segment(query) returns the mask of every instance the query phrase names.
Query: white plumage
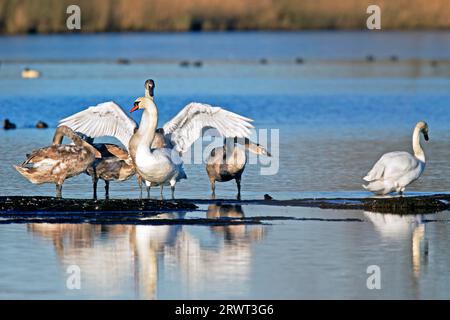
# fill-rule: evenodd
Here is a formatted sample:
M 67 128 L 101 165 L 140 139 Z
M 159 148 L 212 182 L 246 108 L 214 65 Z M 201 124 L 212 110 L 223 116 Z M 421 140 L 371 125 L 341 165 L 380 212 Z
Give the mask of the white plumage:
M 422 121 L 416 124 L 413 134 L 413 144 L 414 156 L 407 152 L 401 151 L 390 152 L 385 154 L 378 160 L 370 171 L 363 179 L 370 183 L 362 187 L 377 194 L 383 195 L 393 192 L 403 193 L 407 185 L 413 182 L 419 178 L 424 170 L 425 166 L 425 156 L 422 148 L 420 144 L 420 132 L 424 134 L 425 140 L 428 140 L 428 125 Z
M 193 102 L 188 104 L 173 118 L 166 123 L 163 127 L 165 138 L 168 139 L 175 150 L 182 153 L 186 152 L 195 141 L 202 136 L 203 130 L 210 128 L 214 128 L 219 135 L 226 137 L 248 137 L 253 126 L 249 122 L 254 121 L 250 119 L 218 107 L 214 107 L 208 104 Z M 126 113 L 120 106 L 113 102 L 109 101 L 88 108 L 59 121 L 59 126 L 64 125 L 69 127 L 73 130 L 84 134 L 92 138 L 104 136 L 111 136 L 117 138 L 127 149 L 130 139 L 138 127 L 137 123 L 130 117 Z
M 103 136 L 112 136 L 117 138 L 127 147 L 133 159 L 137 172 L 147 181 L 146 185 L 163 185 L 170 184 L 173 190 L 177 181 L 186 177 L 178 153 L 184 153 L 200 137 L 206 128 L 215 128 L 214 132 L 225 137 L 248 137 L 253 126 L 248 122 L 252 120 L 220 108 L 200 103 L 191 103 L 187 105 L 171 120 L 163 126 L 164 138 L 172 149 L 149 149 L 155 134 L 157 119 L 157 109 L 152 97 L 144 97 L 136 100 L 135 105 L 144 110 L 139 128 L 134 120 L 126 114 L 122 108 L 113 102 L 105 102 L 77 113 L 60 121 L 60 125 L 68 126 L 73 130 L 84 134 L 93 138 Z
M 183 153 L 201 136 L 204 129 L 212 128 L 216 129 L 221 136 L 230 137 L 248 137 L 250 134 L 250 129 L 254 127 L 250 123 L 252 120 L 221 108 L 202 103 L 192 102 L 187 105 L 173 118 L 163 126 L 164 133 L 170 140 L 177 151 Z
M 84 134 L 92 138 L 104 136 L 111 136 L 117 138 L 127 149 L 130 138 L 131 138 L 137 128 L 137 123 L 130 117 L 129 117 L 121 107 L 112 101 L 108 101 L 88 108 L 59 121 L 59 126 L 64 125 L 68 126 L 73 130 Z

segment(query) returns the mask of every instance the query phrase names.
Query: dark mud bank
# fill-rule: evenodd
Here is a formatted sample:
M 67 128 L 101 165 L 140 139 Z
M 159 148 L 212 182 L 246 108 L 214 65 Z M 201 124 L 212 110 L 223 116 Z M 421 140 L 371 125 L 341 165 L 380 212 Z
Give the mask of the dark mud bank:
M 81 199 L 63 199 L 51 197 L 38 197 L 2 196 L 0 199 L 0 212 L 4 213 L 9 212 L 75 212 L 79 213 L 94 212 L 112 212 L 116 213 L 120 212 L 139 213 L 154 213 L 172 211 L 188 211 L 198 209 L 194 203 L 180 200 L 171 200 L 171 201 L 147 199 L 115 199 L 103 200 Z
M 111 214 L 115 216 L 119 215 L 130 216 L 134 214 L 143 215 L 153 215 L 163 212 L 191 211 L 198 209 L 197 204 L 229 204 L 246 205 L 251 204 L 256 205 L 279 206 L 314 207 L 325 209 L 335 209 L 360 210 L 383 213 L 402 214 L 417 214 L 438 212 L 450 209 L 450 194 L 437 194 L 424 196 L 377 198 L 318 198 L 282 200 L 242 200 L 220 199 L 211 200 L 197 199 L 160 200 L 150 199 L 118 199 L 102 200 L 80 199 L 60 199 L 51 197 L 0 196 L 0 217 L 9 214 L 33 215 L 39 213 L 79 213 L 99 215 Z
M 309 207 L 315 207 L 325 209 L 334 209 L 361 210 L 381 213 L 402 214 L 413 214 L 434 213 L 450 209 L 450 194 L 435 194 L 437 195 L 415 196 L 408 197 L 360 198 L 310 198 L 302 199 L 280 200 L 273 199 L 269 200 L 248 200 L 238 201 L 222 199 L 218 200 L 191 200 L 185 199 L 185 201 L 191 201 L 197 204 L 220 203 L 253 204 L 275 206 L 286 206 Z

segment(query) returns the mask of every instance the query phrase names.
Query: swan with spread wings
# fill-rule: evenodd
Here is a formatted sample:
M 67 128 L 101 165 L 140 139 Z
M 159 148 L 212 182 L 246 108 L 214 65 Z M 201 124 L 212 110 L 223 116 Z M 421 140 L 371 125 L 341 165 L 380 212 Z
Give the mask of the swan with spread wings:
M 248 137 L 253 126 L 249 123 L 253 120 L 232 112 L 206 104 L 193 102 L 187 105 L 172 119 L 156 132 L 158 117 L 158 110 L 153 98 L 154 82 L 152 81 L 149 94 L 135 100 L 131 113 L 141 108 L 143 111 L 139 126 L 132 118 L 128 116 L 122 108 L 113 102 L 106 102 L 79 112 L 60 121 L 60 125 L 65 125 L 76 131 L 93 138 L 103 136 L 111 136 L 116 138 L 127 148 L 137 172 L 143 179 L 152 185 L 170 185 L 173 198 L 176 184 L 179 180 L 186 178 L 180 154 L 185 153 L 196 140 L 201 137 L 204 128 L 213 128 L 223 137 Z M 155 148 L 152 144 L 158 135 L 164 140 L 166 148 Z

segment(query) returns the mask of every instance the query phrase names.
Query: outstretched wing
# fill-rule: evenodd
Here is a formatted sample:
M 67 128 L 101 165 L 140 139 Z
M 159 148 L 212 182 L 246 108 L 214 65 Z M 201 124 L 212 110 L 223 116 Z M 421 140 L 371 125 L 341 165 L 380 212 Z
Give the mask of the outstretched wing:
M 249 137 L 250 131 L 253 127 L 250 123 L 252 120 L 232 112 L 206 104 L 198 103 L 193 102 L 187 105 L 171 120 L 165 124 L 163 128 L 165 136 L 169 138 L 177 152 L 186 152 L 191 145 L 201 136 L 204 129 L 209 128 L 215 128 L 219 135 L 226 137 Z
M 104 136 L 111 136 L 117 138 L 124 146 L 128 148 L 129 141 L 138 125 L 136 123 L 132 118 L 128 116 L 122 108 L 114 102 L 110 101 L 93 106 L 61 120 L 59 126 L 64 125 L 69 127 L 73 130 L 81 133 L 93 138 Z

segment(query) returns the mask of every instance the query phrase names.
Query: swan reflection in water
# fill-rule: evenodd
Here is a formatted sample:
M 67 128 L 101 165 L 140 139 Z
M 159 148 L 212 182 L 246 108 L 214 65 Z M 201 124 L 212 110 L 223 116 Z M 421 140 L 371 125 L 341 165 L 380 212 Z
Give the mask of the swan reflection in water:
M 422 215 L 403 215 L 379 213 L 365 211 L 364 214 L 373 224 L 376 230 L 382 238 L 388 241 L 393 241 L 397 240 L 410 239 L 411 261 L 412 270 L 414 278 L 419 279 L 421 272 L 421 267 L 428 263 L 428 241 L 425 236 L 425 225 L 422 221 L 423 217 Z
M 244 280 L 250 278 L 251 248 L 252 243 L 264 237 L 266 227 L 259 225 L 239 225 L 207 226 L 211 231 L 212 241 L 202 232 L 197 232 L 205 226 L 161 225 L 112 225 L 33 223 L 27 226 L 29 232 L 52 242 L 57 258 L 62 266 L 62 277 L 66 278 L 65 269 L 71 265 L 78 265 L 81 270 L 81 284 L 84 294 L 92 295 L 100 295 L 105 298 L 120 297 L 134 291 L 134 298 L 153 299 L 158 298 L 157 285 L 162 273 L 166 280 L 179 279 L 179 284 L 191 296 L 219 287 L 225 283 L 233 283 L 232 289 L 246 291 Z M 240 206 L 228 205 L 209 205 L 207 217 L 212 219 L 219 218 L 241 218 L 245 216 Z M 157 215 L 154 219 L 183 219 L 185 214 L 170 213 Z

